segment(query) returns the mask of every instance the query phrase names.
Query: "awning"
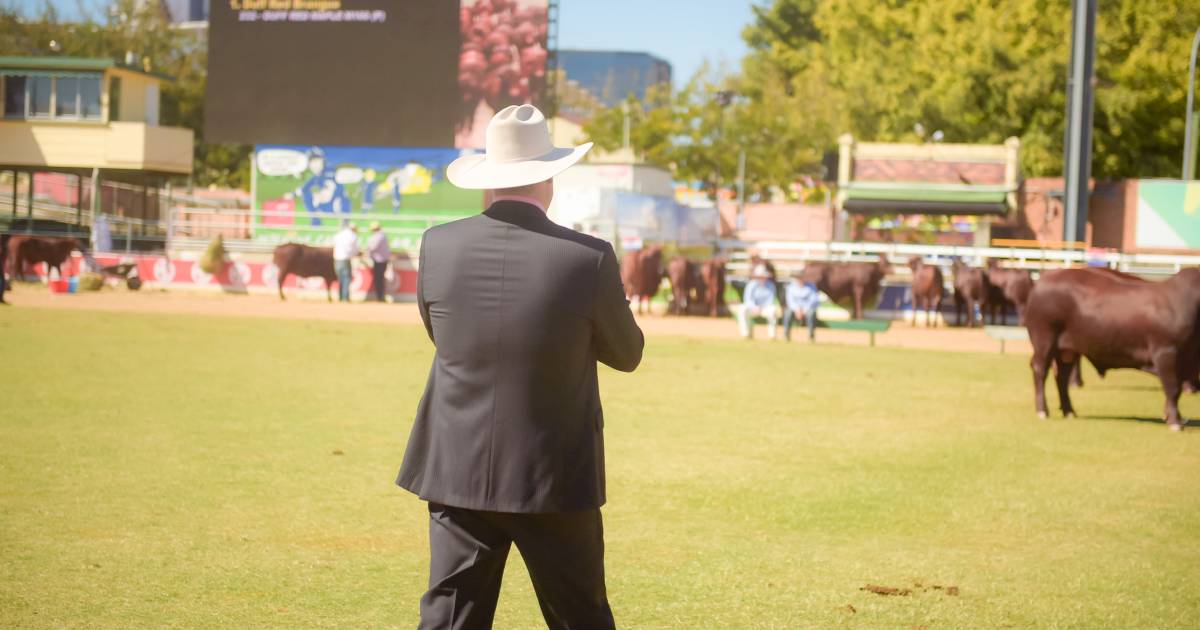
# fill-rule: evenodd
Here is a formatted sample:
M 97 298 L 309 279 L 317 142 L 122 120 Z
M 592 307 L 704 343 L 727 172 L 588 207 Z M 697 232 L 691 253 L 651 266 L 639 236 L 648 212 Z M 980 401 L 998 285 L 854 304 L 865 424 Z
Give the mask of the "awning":
M 102 73 L 94 72 L 63 70 L 35 70 L 16 68 L 5 68 L 0 70 L 0 76 L 48 77 L 51 78 L 68 78 L 91 79 L 99 80 L 103 77 Z
M 957 184 L 905 183 L 895 182 L 855 182 L 846 188 L 846 195 L 842 207 L 845 211 L 861 214 L 926 214 L 949 215 L 1006 215 L 1010 210 L 1007 200 L 1008 191 L 1004 186 Z

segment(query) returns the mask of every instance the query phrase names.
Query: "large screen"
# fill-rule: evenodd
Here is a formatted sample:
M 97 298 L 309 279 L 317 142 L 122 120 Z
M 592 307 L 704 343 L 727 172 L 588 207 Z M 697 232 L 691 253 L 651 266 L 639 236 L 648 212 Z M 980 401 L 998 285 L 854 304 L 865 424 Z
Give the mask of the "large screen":
M 254 144 L 432 147 L 481 147 L 487 119 L 505 105 L 541 101 L 545 85 L 546 0 L 213 0 L 210 10 L 205 140 Z

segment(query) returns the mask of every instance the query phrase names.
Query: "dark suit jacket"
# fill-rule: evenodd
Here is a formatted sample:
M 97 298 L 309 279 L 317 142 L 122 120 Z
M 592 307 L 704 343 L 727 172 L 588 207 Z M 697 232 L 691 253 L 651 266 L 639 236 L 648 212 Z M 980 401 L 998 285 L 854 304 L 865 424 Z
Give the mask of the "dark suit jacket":
M 418 280 L 418 306 L 436 352 L 397 483 L 428 501 L 470 509 L 524 513 L 557 512 L 600 507 L 605 501 L 603 417 L 597 380 L 597 360 L 627 373 L 640 363 L 644 340 L 627 304 L 614 251 L 606 242 L 556 225 L 535 205 L 501 200 L 480 215 L 429 229 L 422 240 Z

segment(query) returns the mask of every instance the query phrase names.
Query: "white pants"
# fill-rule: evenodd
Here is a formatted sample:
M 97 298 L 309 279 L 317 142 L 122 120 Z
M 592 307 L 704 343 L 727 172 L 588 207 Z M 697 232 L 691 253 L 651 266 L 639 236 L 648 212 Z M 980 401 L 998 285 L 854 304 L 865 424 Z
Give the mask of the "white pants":
M 773 303 L 760 308 L 742 304 L 737 306 L 734 310 L 742 336 L 746 338 L 752 338 L 753 318 L 761 315 L 767 322 L 768 334 L 769 338 L 774 339 L 776 335 L 777 323 L 779 312 L 777 305 Z

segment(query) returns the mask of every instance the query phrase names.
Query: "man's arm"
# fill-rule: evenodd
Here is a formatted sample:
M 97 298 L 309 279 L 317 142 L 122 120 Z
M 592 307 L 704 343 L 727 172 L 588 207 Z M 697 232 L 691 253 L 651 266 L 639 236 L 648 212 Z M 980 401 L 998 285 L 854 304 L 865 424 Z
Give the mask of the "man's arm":
M 633 317 L 621 280 L 619 266 L 611 245 L 606 245 L 599 267 L 598 289 L 592 315 L 593 327 L 593 341 L 598 360 L 619 371 L 632 372 L 641 361 L 644 344 L 644 336 Z
M 426 262 L 425 249 L 425 244 L 428 239 L 428 233 L 426 233 L 421 242 L 419 257 L 418 268 L 417 302 L 420 315 L 424 324 L 430 339 L 436 345 L 427 302 L 425 301 L 424 292 L 424 274 Z

